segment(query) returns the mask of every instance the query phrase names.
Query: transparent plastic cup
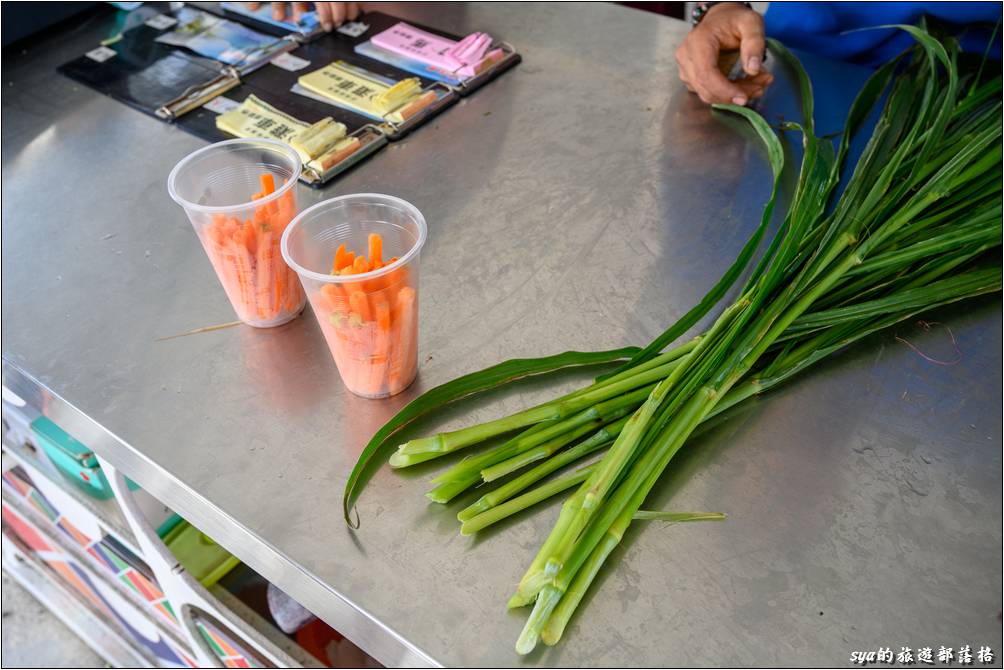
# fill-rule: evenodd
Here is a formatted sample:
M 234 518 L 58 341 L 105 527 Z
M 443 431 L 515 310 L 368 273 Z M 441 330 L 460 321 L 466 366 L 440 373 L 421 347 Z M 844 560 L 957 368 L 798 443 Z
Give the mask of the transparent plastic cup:
M 168 189 L 172 198 L 184 208 L 238 317 L 253 327 L 271 327 L 286 323 L 302 311 L 306 297 L 296 275 L 281 259 L 280 238 L 297 212 L 295 185 L 302 169 L 296 150 L 281 142 L 263 139 L 234 139 L 213 144 L 190 154 L 175 166 L 168 178 Z
M 401 199 L 381 194 L 355 194 L 333 198 L 310 207 L 297 216 L 283 234 L 281 245 L 283 258 L 297 272 L 316 315 L 343 382 L 352 393 L 369 398 L 384 398 L 398 393 L 410 385 L 417 373 L 419 255 L 427 236 L 426 222 L 418 209 Z M 338 247 L 344 244 L 345 250 L 374 259 L 368 254 L 371 234 L 378 234 L 382 240 L 381 260 L 387 264 L 378 269 L 358 274 L 332 274 Z

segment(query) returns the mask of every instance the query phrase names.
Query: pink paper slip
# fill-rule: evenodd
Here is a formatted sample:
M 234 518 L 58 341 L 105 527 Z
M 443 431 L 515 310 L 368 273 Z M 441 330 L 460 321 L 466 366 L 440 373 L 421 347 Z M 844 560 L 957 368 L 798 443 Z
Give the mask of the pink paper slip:
M 459 42 L 423 31 L 408 24 L 401 22 L 371 38 L 372 43 L 384 49 L 419 61 L 447 72 L 453 72 L 471 69 L 482 61 L 491 42 L 491 37 L 483 33 L 475 33 Z

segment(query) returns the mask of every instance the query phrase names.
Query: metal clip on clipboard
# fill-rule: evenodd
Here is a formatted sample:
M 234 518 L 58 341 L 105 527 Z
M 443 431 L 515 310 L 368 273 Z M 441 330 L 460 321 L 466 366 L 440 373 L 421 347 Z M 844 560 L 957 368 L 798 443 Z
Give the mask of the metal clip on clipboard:
M 189 112 L 203 105 L 218 96 L 236 87 L 241 83 L 240 74 L 237 69 L 226 65 L 216 77 L 203 84 L 190 87 L 177 97 L 165 103 L 154 111 L 157 117 L 168 121 L 172 121 Z
M 466 96 L 521 61 L 521 57 L 510 43 L 501 40 L 496 47 L 502 49 L 504 54 L 502 59 L 494 63 L 472 77 L 466 79 L 451 87 L 461 96 Z
M 313 187 L 320 187 L 336 175 L 344 171 L 386 145 L 388 141 L 387 133 L 383 127 L 372 124 L 366 124 L 347 136 L 351 138 L 357 138 L 361 144 L 353 151 L 342 159 L 322 170 L 312 165 L 313 161 L 304 165 L 300 179 L 305 183 Z
M 246 62 L 223 66 L 219 75 L 203 84 L 190 87 L 177 97 L 165 103 L 154 112 L 157 116 L 168 121 L 172 121 L 201 106 L 241 84 L 243 77 L 263 67 L 280 54 L 291 52 L 300 46 L 296 35 L 292 34 L 277 40 L 262 50 L 260 54 Z
M 412 129 L 423 122 L 427 117 L 456 102 L 458 94 L 454 88 L 442 82 L 435 82 L 424 89 L 419 99 L 430 92 L 436 94 L 436 99 L 409 116 L 399 123 L 386 119 L 379 127 L 383 133 L 393 140 L 400 138 Z

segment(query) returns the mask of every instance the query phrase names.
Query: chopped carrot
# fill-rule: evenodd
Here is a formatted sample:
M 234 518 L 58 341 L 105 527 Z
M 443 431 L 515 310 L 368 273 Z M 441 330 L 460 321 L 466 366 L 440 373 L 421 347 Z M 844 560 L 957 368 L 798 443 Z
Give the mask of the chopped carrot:
M 254 208 L 252 217 L 244 221 L 222 214 L 214 214 L 202 233 L 204 246 L 228 297 L 241 319 L 252 323 L 273 321 L 301 308 L 304 297 L 302 287 L 294 272 L 280 259 L 279 243 L 282 231 L 295 213 L 295 202 L 292 188 L 279 200 L 281 207 L 273 203 Z M 274 177 L 269 174 L 260 176 L 263 190 L 253 195 L 252 200 L 258 200 L 275 191 Z
M 264 207 L 255 209 L 253 217 L 253 221 L 256 227 L 261 230 L 268 228 L 270 229 L 270 218 L 268 213 Z
M 242 240 L 248 251 L 252 255 L 256 253 L 256 246 L 257 246 L 255 230 L 255 225 L 249 220 L 244 222 Z
M 275 191 L 275 183 L 273 174 L 269 172 L 266 172 L 260 175 L 260 181 L 265 195 L 269 195 Z
M 329 311 L 336 311 L 345 312 L 345 306 L 339 307 L 340 303 L 344 303 L 343 293 L 340 287 L 336 284 L 325 284 L 320 291 L 325 295 L 327 301 L 330 305 Z
M 316 295 L 312 299 L 322 325 L 322 329 L 343 380 L 350 390 L 365 396 L 379 397 L 396 393 L 404 389 L 414 378 L 417 367 L 416 343 L 417 335 L 417 296 L 407 267 L 399 267 L 387 274 L 375 277 L 365 277 L 370 272 L 384 268 L 400 259 L 383 260 L 383 240 L 379 235 L 373 234 L 367 237 L 368 257 L 348 251 L 345 244 L 339 245 L 332 261 L 332 274 L 351 279 L 332 282 L 321 290 L 326 296 Z
M 346 269 L 352 267 L 355 259 L 355 255 L 353 251 L 349 251 L 345 253 L 340 261 L 337 261 L 337 268 L 340 272 Z
M 345 258 L 347 254 L 345 244 L 341 243 L 337 249 L 333 265 L 333 273 L 339 271 L 346 265 Z
M 361 291 L 354 291 L 349 297 L 349 301 L 352 312 L 358 315 L 364 323 L 372 319 L 368 300 L 365 294 Z
M 400 316 L 398 325 L 398 331 L 394 340 L 396 351 L 390 366 L 389 393 L 396 393 L 402 390 L 410 384 L 414 377 L 417 364 L 416 348 L 417 332 L 417 318 L 415 300 L 416 295 L 414 289 L 409 286 L 404 286 L 398 293 L 398 307 Z
M 257 312 L 260 318 L 266 319 L 271 311 L 270 298 L 270 286 L 269 279 L 273 273 L 272 267 L 273 255 L 272 233 L 267 231 L 262 233 L 258 241 L 256 260 L 255 298 Z
M 382 237 L 377 233 L 372 233 L 368 235 L 368 255 L 370 264 L 378 263 L 382 266 Z
M 324 291 L 323 289 L 314 294 L 312 302 L 319 321 L 322 321 L 328 318 L 330 314 L 334 313 L 336 309 L 335 303 L 329 293 Z
M 389 305 L 385 299 L 380 299 L 376 307 L 376 320 L 379 331 L 389 331 L 391 326 L 391 313 Z
M 375 297 L 375 306 L 376 332 L 373 345 L 372 354 L 369 361 L 370 367 L 368 378 L 369 391 L 372 396 L 385 392 L 385 388 L 388 381 L 389 371 L 389 353 L 391 345 L 391 313 L 390 306 L 384 297 Z

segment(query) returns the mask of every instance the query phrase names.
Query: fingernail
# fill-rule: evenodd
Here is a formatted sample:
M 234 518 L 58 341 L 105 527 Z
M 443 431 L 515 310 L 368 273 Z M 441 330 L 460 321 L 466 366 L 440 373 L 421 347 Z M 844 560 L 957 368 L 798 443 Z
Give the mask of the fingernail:
M 326 21 L 321 23 L 322 27 L 325 31 L 330 32 L 333 28 L 332 22 Z
M 741 96 L 737 96 L 732 99 L 733 103 L 737 105 L 745 105 L 747 101 L 746 97 Z
M 748 59 L 746 67 L 747 73 L 752 75 L 758 73 L 760 68 L 761 62 L 761 58 L 758 56 L 753 56 Z

